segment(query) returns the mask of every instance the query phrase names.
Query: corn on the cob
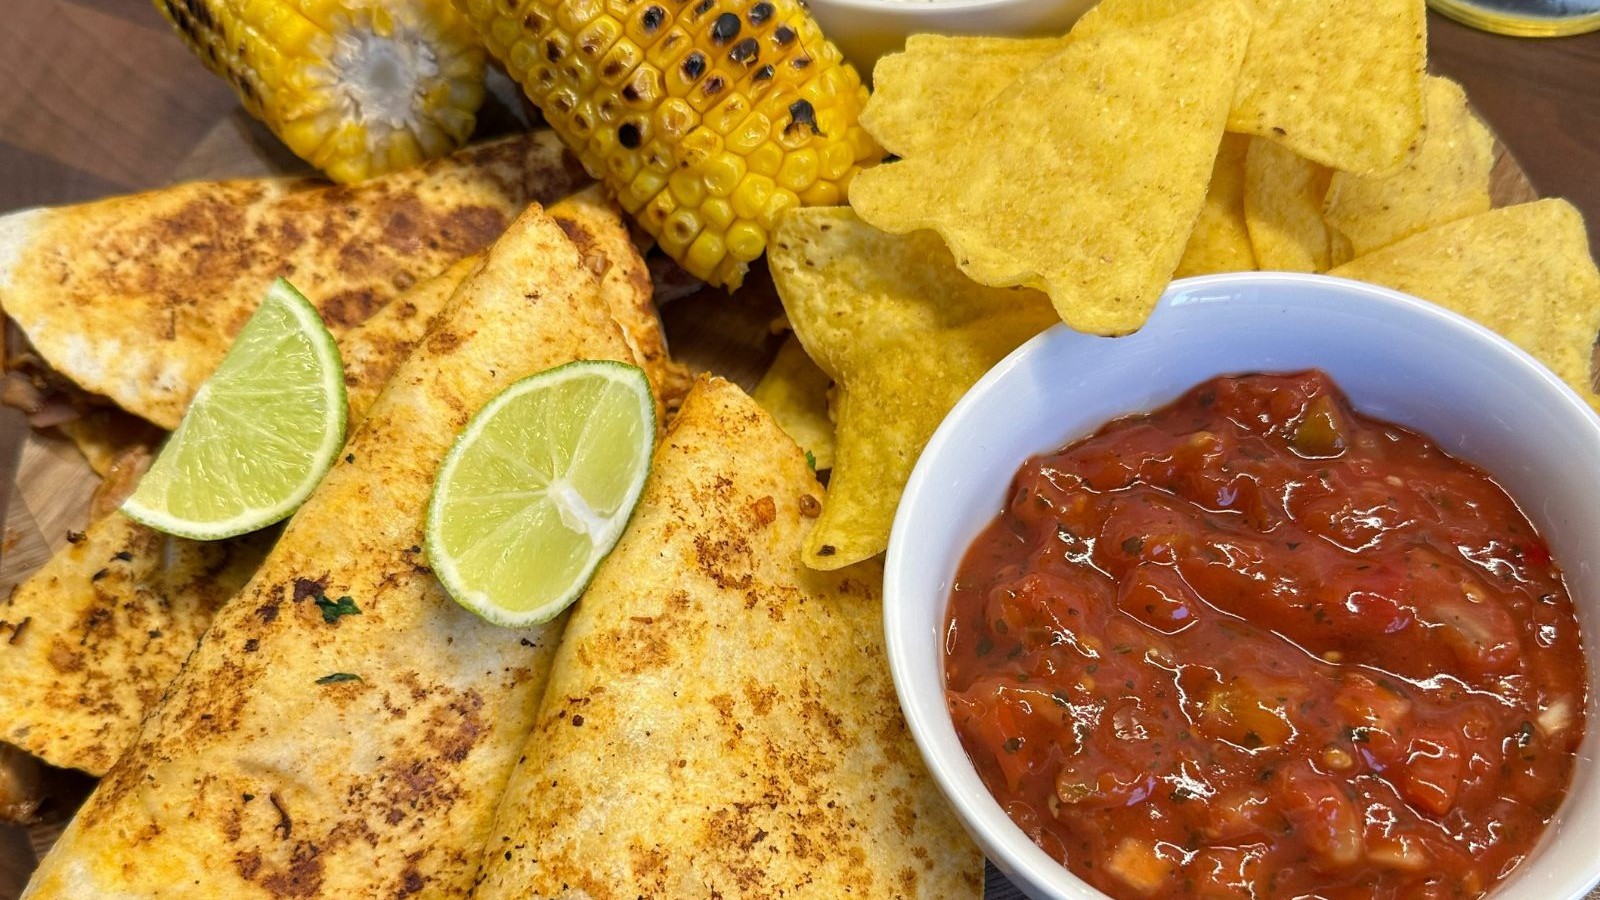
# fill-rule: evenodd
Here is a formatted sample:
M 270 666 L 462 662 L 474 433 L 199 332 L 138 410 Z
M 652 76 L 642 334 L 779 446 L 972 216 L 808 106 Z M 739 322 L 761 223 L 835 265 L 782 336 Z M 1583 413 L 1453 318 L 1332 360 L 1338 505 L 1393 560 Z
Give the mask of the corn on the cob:
M 797 204 L 824 205 L 842 202 L 849 180 L 862 164 L 881 152 L 856 121 L 868 91 L 797 0 L 456 0 L 488 45 L 590 171 L 610 185 L 623 205 L 692 275 L 731 289 L 739 284 L 749 263 L 761 255 L 779 214 Z
M 484 54 L 477 36 L 447 0 L 153 0 L 206 66 L 231 83 L 249 112 L 265 123 L 294 153 L 339 182 L 353 182 L 448 153 L 469 137 L 483 96 Z

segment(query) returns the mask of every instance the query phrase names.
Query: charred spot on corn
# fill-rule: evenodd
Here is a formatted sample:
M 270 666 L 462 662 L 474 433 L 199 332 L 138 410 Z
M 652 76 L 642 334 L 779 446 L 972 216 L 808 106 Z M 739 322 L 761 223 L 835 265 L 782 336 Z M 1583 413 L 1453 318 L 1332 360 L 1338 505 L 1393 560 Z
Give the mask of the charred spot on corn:
M 810 129 L 812 133 L 822 137 L 826 135 L 818 128 L 815 109 L 809 100 L 801 99 L 796 101 L 789 106 L 789 112 L 791 120 L 784 130 L 786 134 L 794 129 L 804 127 Z
M 608 183 L 621 205 L 687 271 L 710 284 L 737 288 L 785 211 L 805 204 L 841 204 L 853 174 L 882 154 L 856 120 L 868 94 L 859 77 L 796 0 L 629 0 L 611 5 L 578 0 L 544 0 L 545 21 L 538 32 L 522 29 L 524 4 L 499 0 L 454 0 L 588 170 Z M 558 48 L 560 60 L 547 59 L 547 43 Z
M 739 17 L 735 14 L 726 12 L 719 15 L 712 25 L 710 34 L 712 42 L 719 45 L 725 44 L 737 37 L 741 29 L 741 23 Z

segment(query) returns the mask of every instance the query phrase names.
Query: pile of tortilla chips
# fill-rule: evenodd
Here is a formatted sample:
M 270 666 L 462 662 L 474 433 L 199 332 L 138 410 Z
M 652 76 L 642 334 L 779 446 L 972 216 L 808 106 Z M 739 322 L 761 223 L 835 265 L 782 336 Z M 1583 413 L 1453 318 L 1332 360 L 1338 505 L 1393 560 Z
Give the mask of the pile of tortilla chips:
M 1139 329 L 1172 277 L 1257 269 L 1331 273 L 1398 288 L 1460 312 L 1500 332 L 1549 365 L 1591 402 L 1589 353 L 1600 321 L 1600 285 L 1580 216 L 1561 200 L 1490 211 L 1493 139 L 1454 82 L 1426 75 L 1424 0 L 1104 0 L 1063 37 L 1023 40 L 914 35 L 903 53 L 880 60 L 862 123 L 896 159 L 858 174 L 849 191 L 850 211 L 798 211 L 785 220 L 770 251 L 771 269 L 796 335 L 821 372 L 790 359 L 769 374 L 767 397 L 812 434 L 837 423 L 830 497 L 807 547 L 808 564 L 833 569 L 882 552 L 900 493 L 923 446 L 954 402 L 990 365 L 1043 327 L 1042 304 L 1078 330 L 1113 336 Z

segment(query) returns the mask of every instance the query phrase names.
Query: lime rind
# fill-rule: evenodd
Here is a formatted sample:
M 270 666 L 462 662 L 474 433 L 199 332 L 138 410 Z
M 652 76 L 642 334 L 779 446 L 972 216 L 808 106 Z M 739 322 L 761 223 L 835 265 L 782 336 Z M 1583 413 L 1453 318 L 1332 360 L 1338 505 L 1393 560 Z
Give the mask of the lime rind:
M 260 307 L 241 330 L 215 373 L 201 386 L 185 415 L 121 510 L 132 519 L 157 530 L 195 540 L 220 540 L 258 530 L 285 519 L 303 504 L 332 465 L 344 443 L 347 421 L 347 397 L 340 351 L 312 303 L 281 277 L 270 286 Z
M 640 368 L 616 361 L 582 360 L 553 368 L 514 382 L 482 408 L 465 427 L 439 467 L 425 522 L 426 551 L 437 578 L 456 602 L 487 621 L 507 627 L 525 627 L 549 622 L 576 601 L 624 532 L 646 483 L 656 439 L 655 403 L 646 377 Z

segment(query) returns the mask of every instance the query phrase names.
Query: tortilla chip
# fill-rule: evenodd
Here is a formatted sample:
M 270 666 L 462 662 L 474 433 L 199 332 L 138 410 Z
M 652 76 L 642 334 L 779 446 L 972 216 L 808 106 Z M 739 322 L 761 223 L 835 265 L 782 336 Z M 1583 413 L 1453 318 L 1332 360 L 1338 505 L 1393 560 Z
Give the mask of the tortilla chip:
M 798 449 L 740 389 L 719 378 L 698 382 L 656 454 L 652 474 L 629 527 L 571 615 L 523 758 L 506 789 L 474 898 L 574 897 L 599 900 L 701 896 L 955 900 L 982 897 L 982 859 L 930 779 L 901 719 L 884 655 L 879 564 L 832 574 L 813 573 L 800 563 L 800 546 L 812 523 L 805 511 L 822 491 Z
M 893 515 L 917 457 L 939 423 L 970 386 L 1011 350 L 1052 324 L 1055 318 L 1044 296 L 1031 290 L 987 288 L 965 278 L 938 237 L 926 231 L 895 237 L 865 225 L 847 209 L 807 208 L 784 215 L 768 254 L 772 274 L 795 334 L 819 367 L 836 381 L 834 410 L 837 440 L 829 493 L 818 524 L 805 541 L 805 562 L 818 569 L 837 569 L 874 556 L 886 548 Z
M 1327 168 L 1295 155 L 1291 150 L 1270 141 L 1253 138 L 1246 154 L 1244 197 L 1244 208 L 1249 237 L 1257 263 L 1263 271 L 1322 272 L 1331 266 L 1331 244 L 1329 230 L 1322 213 L 1331 173 Z
M 0 217 L 0 307 L 14 319 L 46 362 L 67 379 L 166 429 L 175 427 L 194 392 L 221 360 L 234 334 L 254 311 L 271 279 L 284 274 L 314 303 L 337 340 L 406 288 L 490 243 L 530 200 L 554 201 L 588 180 L 551 132 L 541 132 L 472 147 L 440 160 L 346 187 L 308 179 L 281 178 L 186 184 L 74 206 L 24 211 Z
M 888 152 L 904 157 L 935 151 L 950 141 L 952 134 L 963 133 L 982 106 L 998 96 L 1021 75 L 1045 62 L 1066 46 L 1068 38 L 1024 39 L 916 34 L 907 37 L 904 51 L 880 58 L 873 71 L 873 92 L 860 115 L 861 126 Z
M 1244 207 L 1245 161 L 1251 138 L 1242 135 L 1225 134 L 1218 151 L 1204 203 L 1174 275 L 1175 278 L 1215 273 L 1255 270 L 1257 265 L 1248 230 Z
M 1258 22 L 1240 78 L 1240 90 L 1227 124 L 1230 131 L 1252 134 L 1276 141 L 1303 157 L 1342 171 L 1369 173 L 1390 171 L 1403 164 L 1418 140 L 1423 123 L 1422 81 L 1426 62 L 1426 21 L 1424 0 L 1256 0 Z
M 770 414 L 784 432 L 809 454 L 815 471 L 832 469 L 835 451 L 835 428 L 828 411 L 828 395 L 832 380 L 810 358 L 797 338 L 791 334 L 785 340 L 772 364 L 752 393 L 753 399 Z
M 1202 204 L 1248 34 L 1248 17 L 1235 0 L 1200 0 L 1189 14 L 1167 17 L 1142 28 L 1109 30 L 1072 41 L 1063 51 L 1027 73 L 978 111 L 967 130 L 927 152 L 860 172 L 850 187 L 850 201 L 864 221 L 896 234 L 931 227 L 945 238 L 967 276 L 990 286 L 1023 285 L 1047 290 L 1062 320 L 1081 330 L 1110 335 L 1139 328 L 1173 273 Z
M 1432 228 L 1333 270 L 1329 274 L 1387 286 L 1432 301 L 1496 331 L 1535 357 L 1600 411 L 1600 400 L 1592 387 L 1591 356 L 1600 322 L 1600 276 L 1591 255 L 1582 217 L 1568 201 L 1550 199 L 1491 211 Z
M 1492 133 L 1469 109 L 1462 87 L 1446 78 L 1428 77 L 1423 88 L 1428 120 L 1417 153 L 1395 174 L 1382 177 L 1366 177 L 1337 171 L 1332 176 L 1323 215 L 1330 226 L 1349 240 L 1352 255 L 1364 255 L 1429 228 L 1490 210 L 1490 175 L 1494 162 Z

